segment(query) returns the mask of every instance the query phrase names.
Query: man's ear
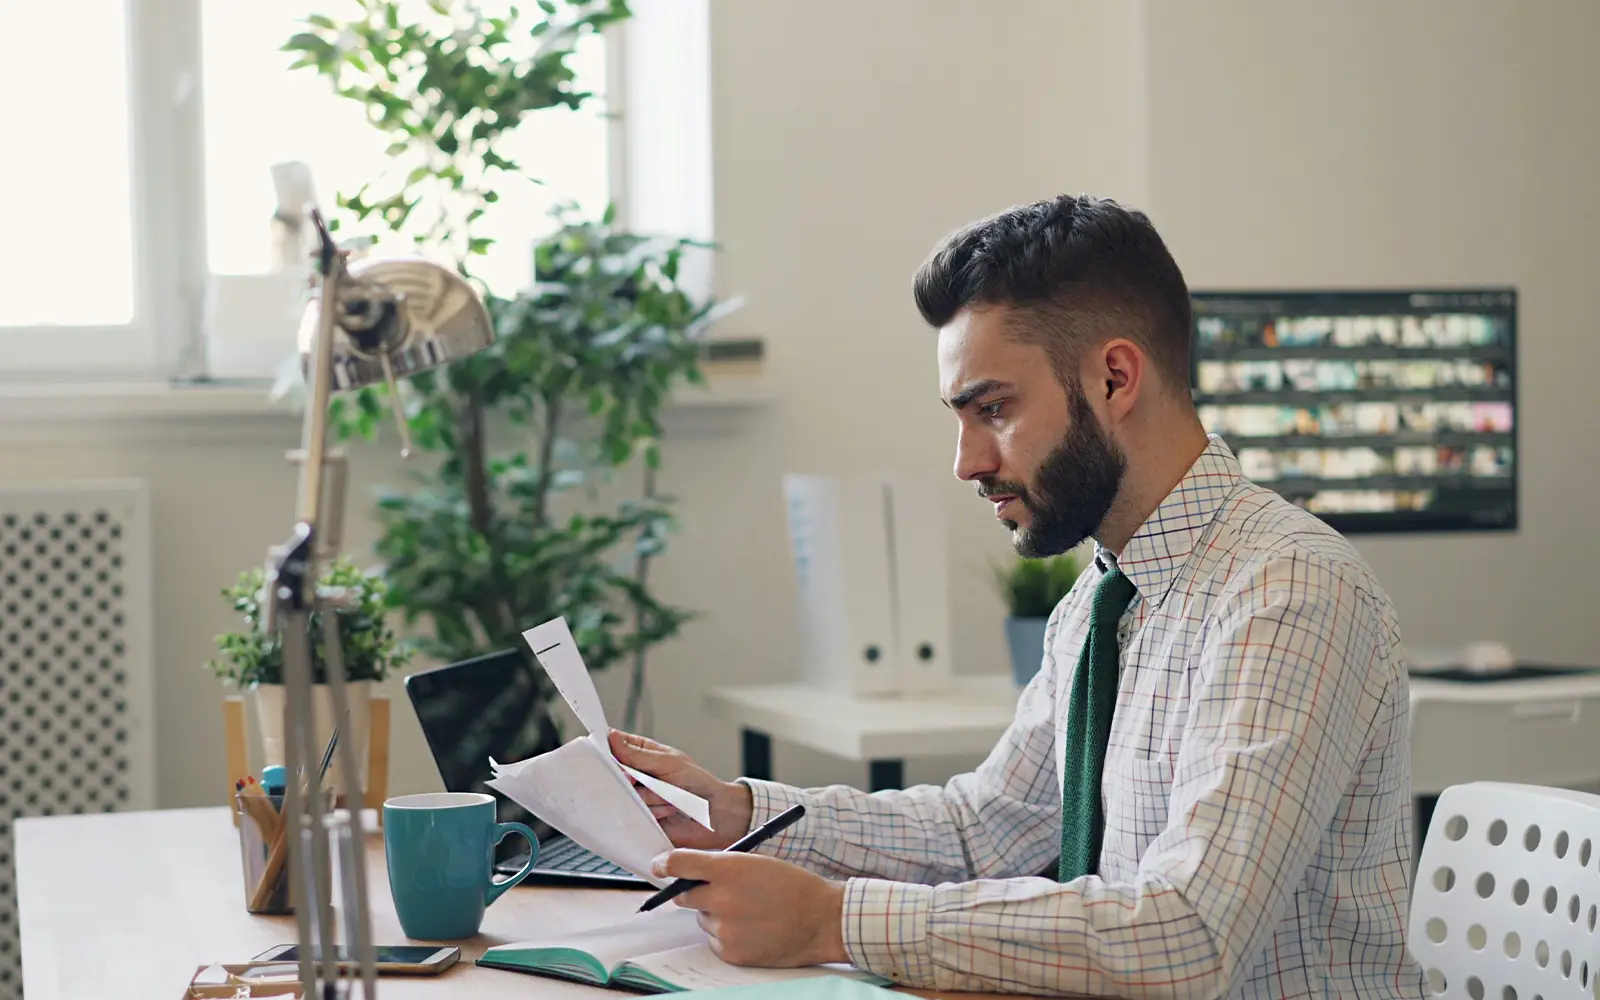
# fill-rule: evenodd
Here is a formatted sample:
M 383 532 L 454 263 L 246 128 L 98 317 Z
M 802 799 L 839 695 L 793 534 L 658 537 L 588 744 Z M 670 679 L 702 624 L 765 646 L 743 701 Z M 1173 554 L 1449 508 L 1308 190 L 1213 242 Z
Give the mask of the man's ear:
M 1131 411 L 1145 387 L 1144 383 L 1148 370 L 1148 360 L 1141 348 L 1128 339 L 1116 339 L 1106 343 L 1099 353 L 1099 389 L 1108 414 L 1114 420 L 1121 420 Z

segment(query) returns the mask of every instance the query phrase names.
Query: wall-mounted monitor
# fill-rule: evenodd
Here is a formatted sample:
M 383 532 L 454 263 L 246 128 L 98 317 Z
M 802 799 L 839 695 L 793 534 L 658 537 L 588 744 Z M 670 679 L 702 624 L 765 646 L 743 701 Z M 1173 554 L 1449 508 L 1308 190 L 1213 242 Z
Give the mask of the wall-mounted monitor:
M 1516 291 L 1498 288 L 1388 291 L 1206 291 L 1193 294 L 1192 388 L 1203 425 L 1231 445 L 1248 478 L 1281 494 L 1343 532 L 1507 530 L 1517 526 Z

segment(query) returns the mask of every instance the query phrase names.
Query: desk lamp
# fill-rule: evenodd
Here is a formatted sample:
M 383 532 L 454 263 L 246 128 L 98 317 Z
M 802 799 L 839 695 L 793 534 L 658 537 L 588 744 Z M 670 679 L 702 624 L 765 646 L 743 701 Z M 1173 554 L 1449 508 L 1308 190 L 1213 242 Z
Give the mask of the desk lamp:
M 348 705 L 336 609 L 349 605 L 340 589 L 320 587 L 321 567 L 339 553 L 344 498 L 344 455 L 327 449 L 328 409 L 332 393 L 386 381 L 399 423 L 403 456 L 410 455 L 409 437 L 395 382 L 397 377 L 414 374 L 482 350 L 494 340 L 493 328 L 483 302 L 461 275 L 423 258 L 373 259 L 350 262 L 334 242 L 318 210 L 309 211 L 318 244 L 315 254 L 320 287 L 304 313 L 298 338 L 307 391 L 300 450 L 289 453 L 300 468 L 294 534 L 268 553 L 265 629 L 280 634 L 284 656 L 286 762 L 289 776 L 285 801 L 290 873 L 298 893 L 296 912 L 300 974 L 306 1000 L 348 996 L 354 982 L 342 974 L 334 919 L 327 797 L 323 794 L 312 704 L 311 614 L 317 613 L 322 624 L 329 689 L 335 720 L 347 719 Z M 338 830 L 339 869 L 350 973 L 359 972 L 365 998 L 376 996 L 375 958 L 371 934 L 358 773 L 354 739 L 336 739 L 335 759 L 346 792 L 350 824 Z

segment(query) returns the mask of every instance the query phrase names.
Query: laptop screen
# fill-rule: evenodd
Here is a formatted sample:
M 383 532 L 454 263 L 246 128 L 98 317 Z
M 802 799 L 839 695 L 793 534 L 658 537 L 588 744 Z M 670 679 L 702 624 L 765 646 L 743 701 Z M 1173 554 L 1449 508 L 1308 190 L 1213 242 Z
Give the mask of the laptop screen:
M 495 797 L 499 822 L 534 823 L 531 814 L 484 784 L 492 776 L 488 758 L 504 763 L 526 759 L 552 746 L 555 733 L 544 706 L 539 681 L 521 651 L 511 649 L 405 677 L 405 688 L 446 789 L 453 792 L 481 792 Z M 519 843 L 514 837 L 501 846 Z

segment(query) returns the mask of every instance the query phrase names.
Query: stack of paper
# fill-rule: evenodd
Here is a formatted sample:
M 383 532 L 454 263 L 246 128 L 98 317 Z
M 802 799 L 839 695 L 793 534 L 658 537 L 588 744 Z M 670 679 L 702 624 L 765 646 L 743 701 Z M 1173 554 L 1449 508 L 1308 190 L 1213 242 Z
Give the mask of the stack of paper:
M 588 850 L 660 887 L 670 881 L 650 874 L 652 858 L 672 847 L 632 782 L 636 780 L 709 829 L 709 804 L 702 798 L 619 763 L 609 749 L 609 729 L 600 699 L 564 618 L 549 621 L 523 633 L 537 659 L 588 732 L 555 750 L 524 761 L 504 764 L 490 760 L 494 777 L 486 783 Z

